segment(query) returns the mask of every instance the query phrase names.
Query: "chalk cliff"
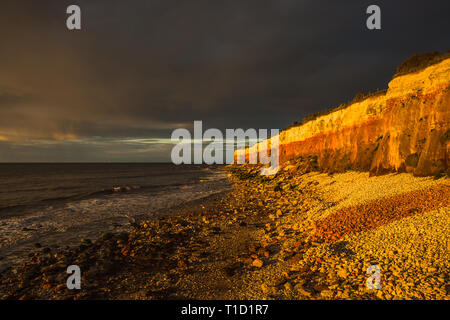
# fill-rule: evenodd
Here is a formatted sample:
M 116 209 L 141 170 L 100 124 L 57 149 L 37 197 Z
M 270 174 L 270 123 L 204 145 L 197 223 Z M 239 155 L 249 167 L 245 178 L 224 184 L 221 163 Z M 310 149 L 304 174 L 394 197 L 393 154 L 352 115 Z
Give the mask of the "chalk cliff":
M 316 118 L 301 125 L 287 128 L 279 134 L 280 154 L 280 163 L 289 163 L 294 170 L 318 170 L 328 172 L 341 172 L 347 170 L 369 171 L 373 174 L 381 174 L 391 172 L 411 172 L 415 175 L 423 176 L 450 173 L 450 59 L 447 59 L 416 72 L 395 77 L 389 84 L 387 91 Z M 257 151 L 260 145 L 256 145 L 246 150 L 246 156 Z

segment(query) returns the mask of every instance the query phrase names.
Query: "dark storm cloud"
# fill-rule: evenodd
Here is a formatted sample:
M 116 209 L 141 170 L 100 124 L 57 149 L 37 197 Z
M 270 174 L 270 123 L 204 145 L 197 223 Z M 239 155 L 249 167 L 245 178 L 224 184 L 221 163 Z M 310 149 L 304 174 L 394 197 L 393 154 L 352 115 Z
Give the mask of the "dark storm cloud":
M 448 49 L 449 1 L 301 1 L 297 0 L 189 1 L 154 0 L 130 1 L 76 1 L 82 10 L 82 31 L 68 31 L 65 26 L 65 8 L 74 1 L 19 1 L 3 1 L 0 5 L 0 142 L 0 153 L 10 146 L 10 157 L 14 157 L 14 147 L 25 141 L 60 141 L 60 147 L 44 148 L 21 145 L 14 160 L 41 159 L 43 150 L 48 150 L 44 158 L 61 159 L 61 154 L 83 153 L 90 160 L 106 159 L 123 160 L 140 160 L 141 149 L 132 144 L 108 142 L 106 146 L 101 139 L 168 138 L 173 128 L 191 126 L 193 120 L 203 120 L 206 127 L 231 128 L 281 128 L 311 113 L 325 109 L 349 100 L 357 93 L 385 87 L 399 63 L 413 53 Z M 366 30 L 366 7 L 377 3 L 382 9 L 382 31 Z M 167 149 L 158 144 L 148 160 L 167 158 Z M 91 143 L 71 145 L 67 140 L 94 141 L 97 145 Z

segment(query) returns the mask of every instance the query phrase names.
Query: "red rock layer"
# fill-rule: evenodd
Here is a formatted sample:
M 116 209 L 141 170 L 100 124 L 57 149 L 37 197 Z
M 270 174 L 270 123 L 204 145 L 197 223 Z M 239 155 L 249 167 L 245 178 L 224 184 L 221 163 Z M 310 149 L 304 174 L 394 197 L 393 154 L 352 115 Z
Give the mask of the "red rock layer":
M 300 156 L 317 156 L 318 164 L 322 171 L 333 172 L 341 172 L 350 169 L 368 171 L 377 148 L 377 141 L 382 134 L 381 127 L 381 120 L 374 117 L 360 125 L 356 126 L 346 127 L 341 130 L 328 132 L 324 134 L 318 134 L 306 140 L 281 145 L 280 150 L 280 162 L 282 163 Z

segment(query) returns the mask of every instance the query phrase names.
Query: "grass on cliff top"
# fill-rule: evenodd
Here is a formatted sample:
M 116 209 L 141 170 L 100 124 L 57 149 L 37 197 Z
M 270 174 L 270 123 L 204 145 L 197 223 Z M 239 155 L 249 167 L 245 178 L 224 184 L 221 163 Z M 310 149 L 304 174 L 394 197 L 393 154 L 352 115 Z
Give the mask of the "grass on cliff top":
M 450 50 L 444 53 L 440 53 L 436 51 L 430 52 L 425 53 L 415 54 L 410 57 L 401 63 L 397 68 L 396 73 L 393 78 L 407 74 L 416 72 L 424 69 L 429 66 L 439 63 L 444 60 L 450 58 Z
M 450 50 L 444 53 L 440 53 L 436 51 L 432 52 L 422 53 L 413 55 L 404 61 L 398 66 L 393 78 L 422 70 L 429 66 L 439 63 L 444 60 L 450 58 Z M 324 110 L 307 116 L 300 121 L 296 121 L 292 124 L 286 127 L 283 131 L 306 124 L 307 122 L 315 120 L 321 116 L 327 115 L 333 112 L 344 109 L 352 104 L 360 102 L 374 96 L 385 95 L 388 89 L 384 89 L 369 93 L 359 93 L 349 102 L 340 104 L 339 106 Z
M 296 121 L 292 124 L 286 127 L 284 130 L 287 130 L 291 128 L 300 126 L 305 124 L 310 121 L 316 120 L 319 117 L 327 115 L 336 111 L 344 109 L 353 104 L 360 102 L 369 98 L 386 94 L 387 89 L 381 89 L 383 90 L 378 90 L 374 92 L 366 93 L 358 93 L 350 102 L 340 104 L 339 106 L 328 109 L 309 115 L 305 117 L 300 121 Z

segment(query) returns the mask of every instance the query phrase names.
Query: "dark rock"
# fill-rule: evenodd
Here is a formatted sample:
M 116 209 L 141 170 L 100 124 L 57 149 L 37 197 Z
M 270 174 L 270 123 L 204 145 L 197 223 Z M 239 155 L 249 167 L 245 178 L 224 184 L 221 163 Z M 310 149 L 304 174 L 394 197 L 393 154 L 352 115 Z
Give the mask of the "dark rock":
M 231 277 L 235 275 L 237 270 L 242 268 L 243 264 L 240 262 L 236 262 L 224 268 L 224 270 L 225 274 L 229 277 Z
M 114 234 L 112 233 L 105 233 L 102 238 L 105 240 L 109 240 L 109 239 L 113 238 Z
M 51 249 L 48 247 L 46 247 L 42 249 L 42 251 L 45 255 L 46 254 L 51 252 Z

